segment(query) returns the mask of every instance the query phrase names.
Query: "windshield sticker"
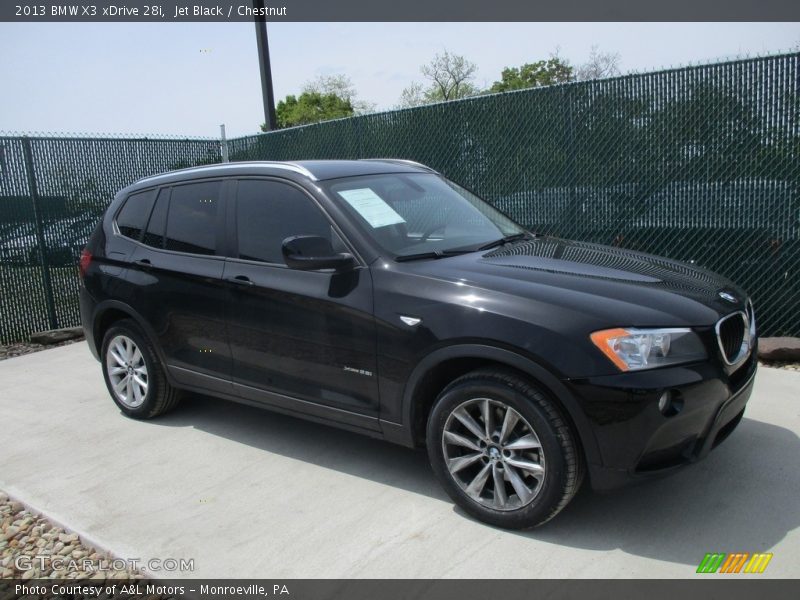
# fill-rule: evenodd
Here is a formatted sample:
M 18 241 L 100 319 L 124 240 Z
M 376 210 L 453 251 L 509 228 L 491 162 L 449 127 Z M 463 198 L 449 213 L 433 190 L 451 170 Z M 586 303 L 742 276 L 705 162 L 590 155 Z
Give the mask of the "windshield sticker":
M 370 188 L 361 188 L 359 189 L 345 190 L 337 192 L 351 206 L 367 221 L 370 226 L 376 229 L 382 227 L 402 223 L 406 221 L 390 206 Z

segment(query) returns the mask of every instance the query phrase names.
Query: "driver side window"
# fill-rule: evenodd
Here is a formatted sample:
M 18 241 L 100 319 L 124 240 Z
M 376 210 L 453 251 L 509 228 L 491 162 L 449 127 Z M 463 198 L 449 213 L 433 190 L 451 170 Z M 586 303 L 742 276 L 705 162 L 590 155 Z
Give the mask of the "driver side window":
M 334 248 L 341 246 L 341 241 L 332 229 L 329 221 L 312 199 L 303 192 L 290 185 L 274 181 L 243 179 L 238 182 L 236 213 L 238 248 L 238 258 L 284 265 L 282 243 L 285 238 L 297 235 L 317 235 L 330 241 Z

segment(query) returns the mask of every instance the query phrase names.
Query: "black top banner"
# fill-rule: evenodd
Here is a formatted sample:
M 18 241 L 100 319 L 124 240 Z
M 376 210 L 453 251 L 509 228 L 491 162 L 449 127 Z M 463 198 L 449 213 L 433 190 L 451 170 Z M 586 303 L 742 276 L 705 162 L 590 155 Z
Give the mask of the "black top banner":
M 4 0 L 0 5 L 0 22 L 219 22 L 252 21 L 255 17 L 270 22 L 421 22 L 596 21 L 601 22 L 640 21 L 800 21 L 800 3 L 796 0 L 395 0 L 387 1 L 365 0 L 173 0 L 122 0 L 116 1 L 72 0 Z

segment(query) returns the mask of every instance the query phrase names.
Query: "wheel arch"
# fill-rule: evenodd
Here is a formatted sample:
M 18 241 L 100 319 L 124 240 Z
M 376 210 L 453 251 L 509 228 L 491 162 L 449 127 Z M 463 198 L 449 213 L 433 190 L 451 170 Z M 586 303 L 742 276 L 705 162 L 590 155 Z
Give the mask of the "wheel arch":
M 141 315 L 130 306 L 122 302 L 114 300 L 107 300 L 97 305 L 92 318 L 92 333 L 93 341 L 98 351 L 98 356 L 102 351 L 102 344 L 106 331 L 117 322 L 124 319 L 130 319 L 136 322 L 155 350 L 162 364 L 167 365 L 161 347 L 156 343 L 157 337 L 152 329 Z M 165 369 L 168 380 L 172 380 L 169 371 Z
M 588 464 L 600 464 L 601 460 L 598 446 L 589 422 L 578 403 L 556 376 L 535 361 L 511 350 L 483 344 L 460 344 L 439 349 L 429 354 L 419 362 L 411 374 L 404 390 L 402 411 L 403 422 L 407 424 L 411 445 L 418 446 L 424 445 L 425 429 L 428 415 L 438 394 L 450 381 L 477 368 L 495 366 L 512 370 L 533 381 L 552 397 L 563 410 L 578 438 Z

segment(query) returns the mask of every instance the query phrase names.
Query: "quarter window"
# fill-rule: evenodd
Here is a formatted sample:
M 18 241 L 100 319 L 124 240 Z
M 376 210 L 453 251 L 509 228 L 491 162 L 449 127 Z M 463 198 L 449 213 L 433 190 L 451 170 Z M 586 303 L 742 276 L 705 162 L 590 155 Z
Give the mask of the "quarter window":
M 132 239 L 139 240 L 148 218 L 154 202 L 155 194 L 155 190 L 151 190 L 130 195 L 118 215 L 116 221 L 119 232 L 124 236 Z
M 237 208 L 238 256 L 243 259 L 283 264 L 282 243 L 288 237 L 298 235 L 318 235 L 331 242 L 334 248 L 342 246 L 341 242 L 332 230 L 329 222 L 316 204 L 303 192 L 292 186 L 278 182 L 259 180 L 241 180 L 238 185 Z
M 189 253 L 214 255 L 216 246 L 217 218 L 219 208 L 219 193 L 221 185 L 219 181 L 176 186 L 172 188 L 167 219 L 165 249 Z

